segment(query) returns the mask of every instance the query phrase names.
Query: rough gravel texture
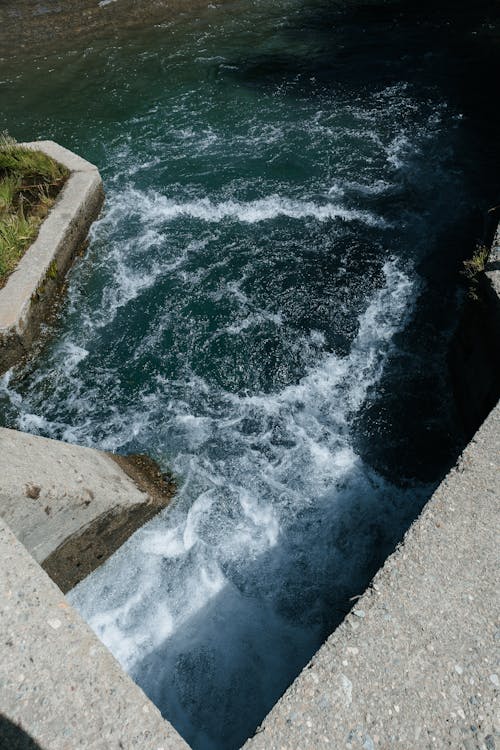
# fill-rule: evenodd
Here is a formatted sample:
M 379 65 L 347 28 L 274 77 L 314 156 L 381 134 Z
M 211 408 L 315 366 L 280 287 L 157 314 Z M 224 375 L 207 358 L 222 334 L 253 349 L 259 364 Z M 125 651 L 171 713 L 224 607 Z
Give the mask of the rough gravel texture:
M 13 750 L 14 746 L 34 748 L 37 744 L 42 750 L 175 750 L 187 750 L 187 746 L 143 693 L 122 670 L 120 666 L 66 601 L 62 594 L 0 518 L 0 623 L 0 750 Z M 6 720 L 23 728 L 36 744 L 16 744 L 15 732 L 6 740 Z

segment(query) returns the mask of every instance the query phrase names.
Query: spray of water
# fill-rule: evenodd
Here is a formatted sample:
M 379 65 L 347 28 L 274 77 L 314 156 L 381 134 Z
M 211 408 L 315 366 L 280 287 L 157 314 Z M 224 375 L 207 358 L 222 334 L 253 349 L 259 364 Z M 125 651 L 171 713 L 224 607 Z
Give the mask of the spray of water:
M 379 378 L 394 334 L 410 311 L 415 289 L 393 261 L 384 266 L 384 283 L 359 319 L 358 332 L 347 356 L 325 355 L 299 382 L 275 393 L 243 396 L 219 392 L 217 414 L 187 413 L 177 404 L 170 407 L 192 450 L 178 456 L 174 468 L 186 478 L 174 506 L 136 533 L 113 558 L 69 595 L 72 601 L 119 660 L 193 746 L 205 748 L 236 747 L 252 729 L 252 716 L 264 715 L 303 664 L 304 653 L 311 653 L 349 606 L 348 596 L 380 561 L 401 525 L 414 511 L 419 494 L 399 491 L 368 468 L 350 446 L 349 417 L 359 409 L 370 386 Z M 210 401 L 210 385 L 197 383 Z

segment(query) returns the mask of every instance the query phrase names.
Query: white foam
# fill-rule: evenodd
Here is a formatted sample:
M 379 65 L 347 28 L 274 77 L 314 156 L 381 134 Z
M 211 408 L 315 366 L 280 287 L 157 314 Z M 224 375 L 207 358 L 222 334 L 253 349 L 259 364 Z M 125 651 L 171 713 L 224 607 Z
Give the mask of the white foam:
M 384 219 L 368 211 L 346 208 L 340 204 L 327 201 L 321 204 L 306 199 L 300 200 L 274 195 L 246 202 L 230 199 L 216 203 L 207 198 L 180 202 L 152 191 L 146 193 L 130 188 L 121 195 L 119 204 L 111 208 L 108 216 L 110 221 L 117 219 L 117 213 L 137 216 L 146 224 L 156 227 L 179 218 L 190 218 L 210 223 L 230 221 L 252 224 L 284 217 L 296 220 L 313 219 L 322 222 L 329 220 L 339 220 L 348 222 L 357 221 L 370 226 L 384 227 L 388 225 Z
M 414 287 L 392 261 L 384 266 L 385 283 L 360 317 L 358 332 L 348 356 L 324 355 L 299 382 L 275 393 L 246 396 L 225 393 L 223 411 L 206 418 L 184 413 L 180 405 L 171 405 L 178 424 L 194 438 L 192 452 L 178 455 L 174 466 L 186 479 L 175 506 L 135 534 L 108 562 L 70 593 L 70 599 L 121 662 L 162 706 L 168 693 L 168 715 L 189 735 L 189 709 L 176 707 L 179 696 L 174 685 L 190 678 L 177 672 L 176 659 L 194 659 L 201 670 L 208 653 L 222 676 L 210 678 L 214 686 L 238 673 L 252 681 L 261 680 L 253 665 L 265 663 L 266 685 L 261 688 L 268 696 L 282 684 L 283 670 L 296 669 L 295 644 L 319 637 L 311 623 L 292 626 L 282 612 L 288 607 L 294 580 L 304 596 L 322 580 L 322 567 L 348 563 L 335 550 L 338 517 L 351 502 L 353 515 L 363 525 L 377 496 L 395 492 L 366 468 L 349 444 L 348 414 L 359 407 L 372 384 L 380 377 L 394 331 L 401 326 L 410 309 Z M 301 526 L 299 541 L 294 520 L 308 507 L 312 526 Z M 211 458 L 209 448 L 215 436 L 222 449 L 219 458 Z M 211 395 L 210 386 L 195 379 L 192 387 Z M 249 417 L 259 425 L 249 435 L 243 425 Z M 315 534 L 332 534 L 330 544 L 323 538 L 316 548 Z M 360 540 L 354 558 L 368 554 Z M 236 652 L 235 638 L 239 627 L 243 641 Z M 270 675 L 276 660 L 276 683 Z M 306 545 L 307 565 L 300 551 Z M 276 426 L 281 437 L 276 441 Z

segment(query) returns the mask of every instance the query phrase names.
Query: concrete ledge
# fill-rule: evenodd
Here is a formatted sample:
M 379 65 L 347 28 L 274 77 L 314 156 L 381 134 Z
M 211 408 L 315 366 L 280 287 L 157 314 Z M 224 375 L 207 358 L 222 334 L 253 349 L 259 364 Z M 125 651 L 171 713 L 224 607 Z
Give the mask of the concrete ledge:
M 0 427 L 0 514 L 27 549 L 63 591 L 67 591 L 102 563 L 138 528 L 169 503 L 174 491 L 174 485 L 170 478 L 160 473 L 153 461 L 143 458 L 146 468 L 134 467 L 130 458 L 112 456 L 101 452 Z
M 0 558 L 2 562 L 2 573 L 0 577 L 0 616 L 2 627 L 0 668 L 1 704 L 0 727 L 0 747 L 4 750 L 36 747 L 25 738 L 21 740 L 15 726 L 21 727 L 43 750 L 159 750 L 189 750 L 187 746 L 171 726 L 163 720 L 158 710 L 124 672 L 108 651 L 69 605 L 60 591 L 0 518 Z
M 39 331 L 41 323 L 51 310 L 55 297 L 76 254 L 85 239 L 91 224 L 97 216 L 103 201 L 102 181 L 96 167 L 66 149 L 51 141 L 41 141 L 22 145 L 42 151 L 69 169 L 71 173 L 51 210 L 41 226 L 37 238 L 26 252 L 0 292 L 0 373 L 6 371 L 26 354 Z
M 496 232 L 492 245 L 488 261 L 485 268 L 485 274 L 488 285 L 489 285 L 490 293 L 496 300 L 497 304 L 499 304 L 500 298 L 500 224 Z

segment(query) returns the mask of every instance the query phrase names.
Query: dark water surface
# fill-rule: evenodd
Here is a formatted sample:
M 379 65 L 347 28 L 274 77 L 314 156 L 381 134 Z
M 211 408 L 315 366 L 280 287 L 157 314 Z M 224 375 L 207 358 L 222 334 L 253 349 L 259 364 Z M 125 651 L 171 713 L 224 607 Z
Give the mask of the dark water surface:
M 37 58 L 15 56 L 0 63 L 0 124 L 19 139 L 53 138 L 100 165 L 108 198 L 103 217 L 93 228 L 90 248 L 71 273 L 67 301 L 38 361 L 3 377 L 0 390 L 0 414 L 3 425 L 110 450 L 149 453 L 178 474 L 180 490 L 175 505 L 142 529 L 110 560 L 72 593 L 70 598 L 117 657 L 194 748 L 228 750 L 239 747 L 346 612 L 422 506 L 460 449 L 462 438 L 451 400 L 445 352 L 458 307 L 458 268 L 481 232 L 481 214 L 498 200 L 499 118 L 495 88 L 500 60 L 498 3 L 480 1 L 465 9 L 454 3 L 260 2 L 222 3 L 149 29 L 98 40 L 80 49 L 77 40 Z

